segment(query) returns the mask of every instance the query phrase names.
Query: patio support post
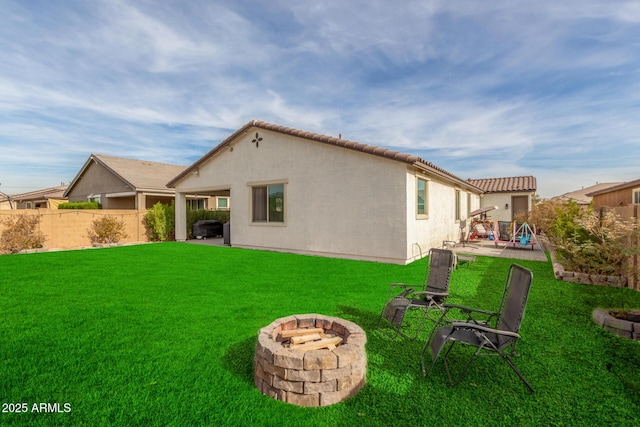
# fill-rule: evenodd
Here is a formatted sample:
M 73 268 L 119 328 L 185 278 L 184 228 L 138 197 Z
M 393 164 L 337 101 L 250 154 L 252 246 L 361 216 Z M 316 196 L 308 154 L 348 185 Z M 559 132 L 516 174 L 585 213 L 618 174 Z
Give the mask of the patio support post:
M 187 236 L 186 229 L 186 194 L 181 192 L 176 191 L 175 196 L 175 237 L 176 241 L 185 241 Z

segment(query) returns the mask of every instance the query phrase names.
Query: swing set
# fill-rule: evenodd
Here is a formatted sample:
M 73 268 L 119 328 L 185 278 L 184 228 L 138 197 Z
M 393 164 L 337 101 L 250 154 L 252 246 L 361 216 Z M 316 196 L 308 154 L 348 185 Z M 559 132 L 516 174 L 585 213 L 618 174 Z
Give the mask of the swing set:
M 517 224 L 515 221 L 511 222 L 497 221 L 494 224 L 493 236 L 496 247 L 500 244 L 504 244 L 508 246 L 512 244 L 514 248 L 519 247 L 523 248 L 531 246 L 532 251 L 537 242 L 535 225 L 533 225 L 533 229 L 528 223 Z

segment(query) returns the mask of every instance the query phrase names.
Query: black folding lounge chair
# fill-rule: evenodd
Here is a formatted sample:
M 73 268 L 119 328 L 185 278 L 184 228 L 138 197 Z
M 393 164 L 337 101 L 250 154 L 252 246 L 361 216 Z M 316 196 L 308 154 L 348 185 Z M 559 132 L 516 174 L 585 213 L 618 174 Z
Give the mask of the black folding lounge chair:
M 430 312 L 437 309 L 440 314 L 443 309 L 442 305 L 447 298 L 451 273 L 455 264 L 455 255 L 451 250 L 433 248 L 429 252 L 429 260 L 422 285 L 415 285 L 400 283 L 390 283 L 390 290 L 378 320 L 378 327 L 383 333 L 391 338 L 396 338 L 399 333 L 410 339 L 416 339 L 427 317 L 436 322 L 439 317 L 431 317 Z M 408 310 L 417 309 L 421 311 L 419 316 L 417 330 L 410 336 L 402 331 L 404 318 Z M 389 334 L 389 327 L 383 323 L 383 319 L 388 322 L 392 332 Z
M 421 357 L 423 375 L 428 376 L 442 350 L 449 345 L 443 355 L 444 366 L 451 386 L 457 385 L 471 365 L 476 356 L 499 356 L 510 366 L 531 392 L 535 391 L 513 363 L 510 357 L 519 357 L 515 349 L 517 341 L 520 337 L 519 330 L 523 317 L 532 280 L 532 271 L 512 263 L 509 271 L 500 307 L 498 312 L 492 312 L 474 309 L 467 307 L 447 304 L 441 319 L 436 326 L 429 339 L 424 345 Z M 476 347 L 476 351 L 471 357 L 454 382 L 447 361 L 447 357 L 456 343 Z M 455 321 L 448 325 L 439 326 L 446 317 L 448 311 L 453 308 L 458 309 L 470 316 L 466 321 Z M 432 362 L 429 369 L 425 372 L 425 352 L 429 346 L 432 354 Z M 473 314 L 480 315 L 488 315 L 489 319 L 485 323 L 473 319 Z

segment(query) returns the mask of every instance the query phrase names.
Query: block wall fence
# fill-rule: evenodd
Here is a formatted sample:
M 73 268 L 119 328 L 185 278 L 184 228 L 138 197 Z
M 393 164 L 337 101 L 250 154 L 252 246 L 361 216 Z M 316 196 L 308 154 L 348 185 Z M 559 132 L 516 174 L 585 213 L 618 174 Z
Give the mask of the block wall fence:
M 137 243 L 150 241 L 144 221 L 146 210 L 133 210 L 129 209 L 115 210 L 68 210 L 46 209 L 27 209 L 23 210 L 0 210 L 0 222 L 2 222 L 6 217 L 21 215 L 40 216 L 39 230 L 45 235 L 44 247 L 48 249 L 75 249 L 92 246 L 87 231 L 92 225 L 93 221 L 105 216 L 112 216 L 124 222 L 127 236 L 119 243 Z M 4 225 L 0 223 L 0 232 L 4 229 Z

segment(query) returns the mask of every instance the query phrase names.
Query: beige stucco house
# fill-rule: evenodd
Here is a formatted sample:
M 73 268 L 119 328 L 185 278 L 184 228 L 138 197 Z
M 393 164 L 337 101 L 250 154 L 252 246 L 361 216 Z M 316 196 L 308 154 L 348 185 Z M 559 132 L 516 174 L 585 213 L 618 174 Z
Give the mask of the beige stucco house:
M 466 181 L 484 191 L 481 197 L 481 207 L 496 206 L 499 208 L 490 212 L 491 219 L 495 221 L 513 221 L 516 214 L 521 211 L 530 211 L 532 204 L 532 199 L 537 189 L 536 177 L 532 176 L 519 176 L 515 177 L 490 178 L 480 179 L 470 179 Z
M 67 201 L 66 197 L 63 196 L 68 186 L 64 185 L 53 187 L 10 196 L 11 198 L 13 209 L 36 209 L 41 208 L 56 209 L 59 204 Z
M 174 199 L 174 190 L 166 187 L 167 182 L 185 169 L 185 166 L 103 155 L 99 154 L 91 154 L 74 179 L 69 185 L 64 195 L 71 202 L 79 202 L 96 201 L 101 203 L 103 209 L 147 209 L 159 202 L 170 204 Z M 189 199 L 196 200 L 196 196 Z
M 329 136 L 321 135 L 258 121 L 251 121 L 239 129 L 168 183 L 168 187 L 175 188 L 176 206 L 176 240 L 185 240 L 187 234 L 185 212 L 187 194 L 225 195 L 231 198 L 230 242 L 232 246 L 306 254 L 404 264 L 427 255 L 429 248 L 442 246 L 443 240 L 457 240 L 460 235 L 459 221 L 466 218 L 468 211 L 479 208 L 481 189 L 418 157 Z

